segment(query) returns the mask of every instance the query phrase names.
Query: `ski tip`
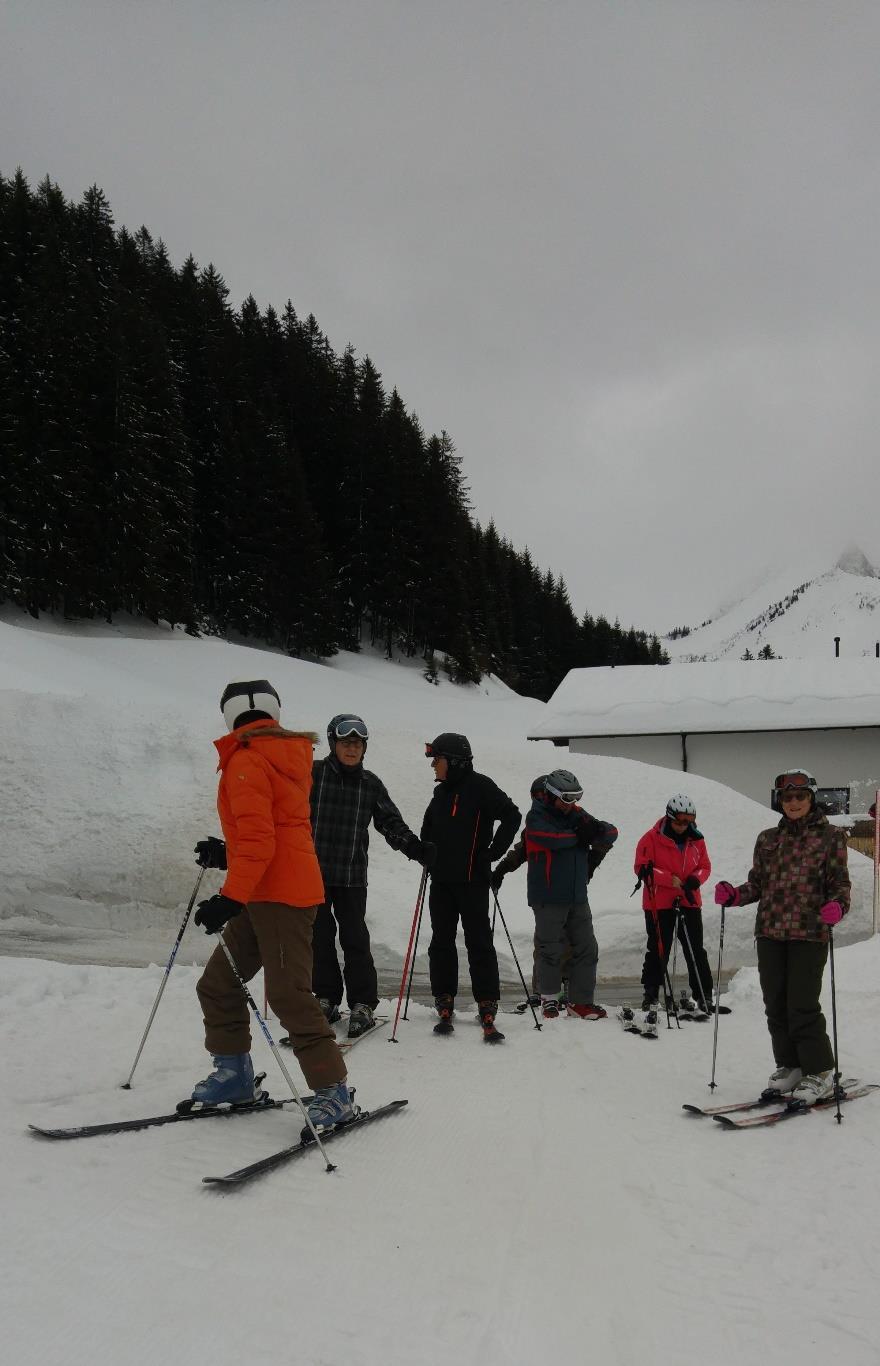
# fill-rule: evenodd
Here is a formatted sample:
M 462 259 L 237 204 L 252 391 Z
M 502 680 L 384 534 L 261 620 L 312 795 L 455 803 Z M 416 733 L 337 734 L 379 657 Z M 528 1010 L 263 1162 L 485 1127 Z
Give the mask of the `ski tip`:
M 736 1129 L 738 1126 L 736 1122 L 727 1115 L 716 1115 L 712 1116 L 713 1120 L 718 1123 L 724 1128 L 729 1129 Z

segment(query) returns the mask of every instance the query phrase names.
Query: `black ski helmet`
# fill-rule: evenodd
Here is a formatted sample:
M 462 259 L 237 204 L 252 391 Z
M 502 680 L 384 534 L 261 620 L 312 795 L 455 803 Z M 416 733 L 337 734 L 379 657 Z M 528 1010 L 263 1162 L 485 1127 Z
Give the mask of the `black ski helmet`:
M 240 726 L 259 719 L 270 719 L 278 723 L 280 719 L 280 698 L 273 686 L 266 679 L 260 680 L 242 680 L 230 682 L 225 689 L 220 700 L 220 708 L 229 730 L 233 730 Z
M 546 774 L 541 774 L 531 783 L 530 795 L 533 800 L 541 798 L 545 795 Z
M 574 804 L 581 800 L 583 793 L 583 788 L 574 774 L 570 771 L 562 769 L 557 769 L 548 774 L 544 781 L 545 790 L 553 798 L 558 798 L 569 804 Z
M 327 735 L 329 747 L 333 752 L 336 740 L 348 738 L 353 735 L 362 740 L 366 751 L 369 734 L 366 723 L 360 717 L 353 713 L 341 713 L 334 716 L 329 723 L 327 729 Z
M 430 758 L 441 757 L 445 758 L 449 764 L 450 770 L 472 765 L 473 756 L 470 744 L 466 736 L 455 733 L 442 733 L 430 742 L 426 742 L 425 749 L 426 756 Z

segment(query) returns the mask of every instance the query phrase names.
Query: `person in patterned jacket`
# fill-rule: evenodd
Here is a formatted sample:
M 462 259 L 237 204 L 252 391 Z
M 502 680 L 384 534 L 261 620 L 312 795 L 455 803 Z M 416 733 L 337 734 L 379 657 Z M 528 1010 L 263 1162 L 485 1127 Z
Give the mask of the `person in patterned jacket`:
M 819 1001 L 831 927 L 838 924 L 851 905 L 845 831 L 832 826 L 817 805 L 816 781 L 806 770 L 796 769 L 778 775 L 774 783 L 773 806 L 783 814 L 777 826 L 760 832 L 756 842 L 752 868 L 745 882 L 737 886 L 722 880 L 715 887 L 715 902 L 723 907 L 758 903 L 755 931 L 760 981 L 776 1067 L 767 1086 L 809 1105 L 834 1093 L 834 1054 Z
M 314 763 L 311 796 L 312 833 L 325 889 L 324 901 L 318 906 L 313 935 L 313 990 L 329 1023 L 339 1020 L 344 987 L 350 1010 L 348 1036 L 353 1039 L 373 1027 L 379 989 L 366 920 L 368 850 L 370 821 L 391 847 L 420 862 L 428 864 L 434 847 L 422 841 L 409 829 L 380 778 L 363 767 L 369 731 L 360 716 L 339 713 L 329 722 L 327 733 L 330 754 Z M 337 926 L 345 968 L 340 972 L 336 946 Z

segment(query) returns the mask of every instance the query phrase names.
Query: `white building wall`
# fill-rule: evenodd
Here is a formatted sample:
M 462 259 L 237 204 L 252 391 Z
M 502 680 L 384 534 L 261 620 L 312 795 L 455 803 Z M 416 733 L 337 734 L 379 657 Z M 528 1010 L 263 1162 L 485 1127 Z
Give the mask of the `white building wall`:
M 726 733 L 687 735 L 687 770 L 720 782 L 767 805 L 773 778 L 785 768 L 804 767 L 813 773 L 820 787 L 850 787 L 850 810 L 866 812 L 880 783 L 880 727 L 854 730 L 805 731 L 799 730 L 732 734 Z M 680 736 L 646 736 L 642 737 L 600 737 L 569 740 L 571 753 L 584 753 L 626 758 L 674 769 L 684 769 Z

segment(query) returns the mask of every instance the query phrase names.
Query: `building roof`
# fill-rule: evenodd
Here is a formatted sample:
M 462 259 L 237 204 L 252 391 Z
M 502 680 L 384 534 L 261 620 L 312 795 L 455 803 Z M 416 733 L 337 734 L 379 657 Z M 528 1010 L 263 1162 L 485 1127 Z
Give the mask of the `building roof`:
M 546 716 L 530 731 L 528 739 L 556 739 L 839 728 L 880 726 L 880 659 L 803 660 L 793 659 L 571 669 L 547 704 Z

